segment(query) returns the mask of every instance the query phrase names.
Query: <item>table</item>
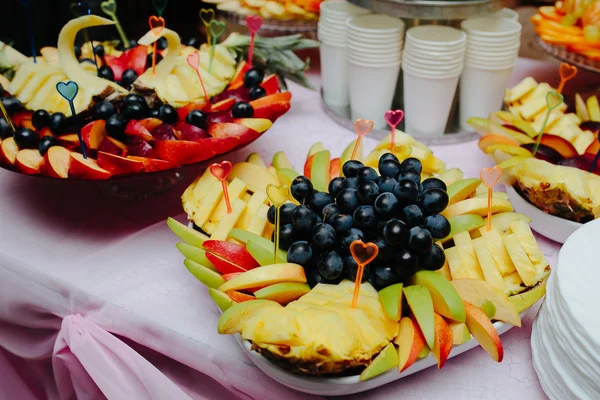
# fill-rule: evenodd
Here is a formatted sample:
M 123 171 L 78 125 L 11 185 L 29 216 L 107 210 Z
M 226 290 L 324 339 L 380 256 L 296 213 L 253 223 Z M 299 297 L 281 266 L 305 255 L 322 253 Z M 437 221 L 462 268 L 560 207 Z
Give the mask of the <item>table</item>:
M 169 215 L 184 220 L 179 197 L 184 188 L 178 188 L 168 194 L 134 202 L 128 202 L 84 190 L 74 192 L 62 182 L 46 181 L 2 171 L 0 175 L 2 190 L 0 206 L 0 398 L 26 399 L 84 397 L 90 398 L 305 399 L 312 397 L 283 387 L 260 372 L 245 356 L 233 337 L 217 335 L 216 324 L 219 314 L 202 284 L 189 275 L 175 246 L 177 241 L 164 222 Z M 529 340 L 534 312 L 524 319 L 524 328 L 511 330 L 502 337 L 505 348 L 505 361 L 496 365 L 480 347 L 450 360 L 442 371 L 430 369 L 373 391 L 347 398 L 374 399 L 396 398 L 409 399 L 545 399 L 532 366 Z M 302 167 L 308 147 L 315 141 L 321 141 L 337 155 L 352 138 L 352 134 L 329 120 L 322 111 L 317 93 L 292 84 L 292 109 L 263 137 L 229 159 L 239 161 L 253 150 L 269 160 L 277 150 L 284 150 L 298 170 Z M 476 176 L 481 168 L 493 165 L 473 142 L 432 149 L 448 165 L 462 168 L 467 176 Z M 521 59 L 513 75 L 513 83 L 530 74 L 541 80 L 549 74 L 559 78 L 553 65 Z M 559 246 L 540 237 L 545 254 L 551 259 L 555 258 Z M 375 141 L 365 138 L 366 149 L 372 148 Z M 115 367 L 120 371 L 117 377 L 106 373 Z M 579 79 L 589 84 L 589 77 L 583 75 Z

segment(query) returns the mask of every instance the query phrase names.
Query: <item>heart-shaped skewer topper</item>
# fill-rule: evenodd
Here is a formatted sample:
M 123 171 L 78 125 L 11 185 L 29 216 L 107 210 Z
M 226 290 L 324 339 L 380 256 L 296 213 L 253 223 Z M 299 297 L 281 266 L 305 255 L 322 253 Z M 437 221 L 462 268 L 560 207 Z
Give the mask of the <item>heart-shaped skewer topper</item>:
M 374 126 L 374 122 L 370 120 L 359 119 L 354 122 L 354 127 L 357 137 L 353 151 L 350 159 L 355 159 L 356 154 L 360 145 L 362 138 L 372 130 Z
M 210 28 L 209 30 L 210 23 L 214 18 L 215 20 L 215 11 L 212 9 L 204 9 L 204 8 L 200 10 L 200 18 L 203 25 L 205 26 L 206 30 L 207 38 L 207 42 L 209 45 L 212 43 L 210 35 Z
M 214 176 L 220 181 L 222 185 L 223 195 L 226 205 L 228 213 L 232 213 L 232 208 L 229 196 L 227 183 L 227 179 L 233 167 L 231 162 L 227 161 L 224 161 L 220 163 L 214 163 L 209 167 L 210 173 Z
M 488 189 L 487 221 L 487 225 L 486 229 L 489 233 L 492 227 L 492 203 L 493 189 L 500 179 L 502 175 L 502 168 L 497 165 L 491 168 L 483 168 L 480 173 L 480 178 L 482 182 Z
M 123 44 L 124 48 L 130 48 L 130 43 L 126 36 L 121 24 L 120 23 L 117 16 L 117 5 L 116 0 L 107 0 L 102 2 L 100 6 L 102 11 L 112 19 L 114 23 Z M 90 11 L 87 13 L 89 14 L 92 12 Z
M 56 85 L 56 89 L 63 98 L 68 101 L 71 111 L 74 120 L 76 116 L 76 111 L 74 105 L 74 100 L 78 94 L 79 88 L 78 83 L 71 81 L 66 82 L 58 82 Z M 86 149 L 85 144 L 82 137 L 81 131 L 78 129 L 77 133 L 83 157 L 87 159 Z
M 246 24 L 250 32 L 250 42 L 248 54 L 248 63 L 251 69 L 252 68 L 253 54 L 254 53 L 255 35 L 262 25 L 263 21 L 262 17 L 255 15 L 250 15 L 246 17 Z
M 395 140 L 396 128 L 399 123 L 403 120 L 404 116 L 404 112 L 401 110 L 389 110 L 384 113 L 384 118 L 390 127 L 391 131 L 390 149 L 393 153 L 393 148 L 395 144 Z
M 199 52 L 195 51 L 189 54 L 187 58 L 187 62 L 190 67 L 195 70 L 201 85 L 203 92 L 206 104 L 210 104 L 210 100 L 203 81 L 200 71 L 200 56 Z
M 540 130 L 535 144 L 532 153 L 534 157 L 535 157 L 540 145 L 542 137 L 546 129 L 552 111 L 558 108 L 562 104 L 564 100 L 563 96 L 559 92 L 551 91 L 546 94 L 546 113 Z
M 155 36 L 159 36 L 163 31 L 166 25 L 166 20 L 162 17 L 158 17 L 153 15 L 151 16 L 150 16 L 148 21 L 151 30 Z
M 277 255 L 279 247 L 280 221 L 280 209 L 283 204 L 287 201 L 290 195 L 290 188 L 286 185 L 279 185 L 269 184 L 266 188 L 266 193 L 269 200 L 276 210 L 275 217 L 274 244 L 275 248 L 274 255 L 274 264 L 278 263 L 277 259 Z
M 210 73 L 212 72 L 212 68 L 214 57 L 215 47 L 217 43 L 220 36 L 224 33 L 225 29 L 225 23 L 213 19 L 211 20 L 208 28 L 212 39 L 210 51 L 210 56 L 209 61 L 208 72 Z
M 352 307 L 355 308 L 357 304 L 365 266 L 372 262 L 377 256 L 379 252 L 379 249 L 377 245 L 373 243 L 365 243 L 361 240 L 354 240 L 350 246 L 350 252 L 358 267 L 355 280 L 355 284 L 352 301 Z
M 577 75 L 578 71 L 577 67 L 566 63 L 561 63 L 559 67 L 560 82 L 557 88 L 557 93 L 562 93 L 566 82 L 572 79 Z

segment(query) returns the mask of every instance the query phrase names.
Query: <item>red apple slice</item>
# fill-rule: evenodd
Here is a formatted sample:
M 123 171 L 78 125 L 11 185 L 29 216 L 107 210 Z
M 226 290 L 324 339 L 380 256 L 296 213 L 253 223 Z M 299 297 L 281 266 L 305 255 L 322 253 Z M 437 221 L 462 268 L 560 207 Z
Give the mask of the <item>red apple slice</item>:
M 143 166 L 143 171 L 148 172 L 154 172 L 166 170 L 178 167 L 179 165 L 175 163 L 159 159 L 143 157 L 135 156 L 127 156 L 127 158 L 133 160 L 142 162 Z
M 32 119 L 33 112 L 27 110 L 23 110 L 13 114 L 11 117 L 12 122 L 15 127 L 21 127 L 30 129 L 35 130 L 31 121 Z
M 245 269 L 222 258 L 211 253 L 207 252 L 205 255 L 209 261 L 213 264 L 218 271 L 222 274 L 242 273 L 247 271 Z
M 254 107 L 254 118 L 266 118 L 272 121 L 276 120 L 287 112 L 290 108 L 290 103 L 286 101 L 280 101 L 282 102 L 277 102 L 258 106 Z
M 248 270 L 259 267 L 259 264 L 246 249 L 245 246 L 235 243 L 225 241 L 213 240 L 206 240 L 203 245 L 204 249 L 210 252 L 242 267 L 243 269 Z
M 420 353 L 426 345 L 424 337 L 417 322 L 408 317 L 404 317 L 400 320 L 399 333 L 394 341 L 399 347 L 399 371 L 402 372 L 412 365 L 417 360 Z
M 136 120 L 130 120 L 125 128 L 125 134 L 132 136 L 136 136 L 148 142 L 152 141 L 155 139 L 146 128 Z
M 235 73 L 234 77 L 230 83 L 227 88 L 229 90 L 233 90 L 241 87 L 244 83 L 244 76 L 246 72 L 250 69 L 250 65 L 244 61 L 242 61 L 238 66 Z
M 239 144 L 244 144 L 253 140 L 254 140 L 260 136 L 258 132 L 239 124 L 233 123 L 221 123 L 217 124 L 210 125 L 209 132 L 210 136 L 217 138 L 239 138 L 241 143 Z
M 41 173 L 47 176 L 64 179 L 68 178 L 68 174 L 70 167 L 71 160 L 70 151 L 61 146 L 52 146 L 46 153 L 44 157 L 44 161 L 42 164 Z
M 447 323 L 443 317 L 436 313 L 434 314 L 435 332 L 434 346 L 431 350 L 438 362 L 438 369 L 441 369 L 444 365 L 453 347 L 453 334 Z
M 209 109 L 209 105 L 205 104 L 204 102 L 200 103 L 199 102 L 195 102 L 193 103 L 189 103 L 186 105 L 182 107 L 177 110 L 179 121 L 185 121 L 187 116 L 190 112 L 195 110 L 206 111 Z
M 267 95 L 271 95 L 279 92 L 280 90 L 279 82 L 277 76 L 273 74 L 265 78 L 260 86 L 264 89 Z
M 88 149 L 98 149 L 100 145 L 104 139 L 107 135 L 105 128 L 106 122 L 105 120 L 96 120 L 85 125 L 81 130 L 82 138 L 85 144 Z M 77 139 L 77 144 L 79 144 L 78 137 Z
M 550 134 L 543 134 L 541 138 L 540 144 L 548 146 L 555 150 L 565 158 L 575 157 L 579 155 L 577 151 L 570 142 L 559 136 Z M 536 138 L 533 140 L 537 140 L 537 136 Z
M 339 158 L 335 158 L 331 160 L 330 165 L 330 179 L 337 178 L 335 177 L 340 177 L 341 173 L 341 162 Z
M 312 166 L 315 156 L 315 154 L 314 154 L 307 158 L 307 159 L 304 166 L 304 176 L 308 178 L 310 181 L 311 177 L 311 174 Z
M 230 109 L 233 105 L 235 103 L 235 99 L 231 98 L 224 100 L 214 104 L 211 106 L 210 111 L 213 112 L 226 111 Z
M 179 135 L 178 138 L 183 140 L 193 141 L 211 137 L 205 130 L 184 122 L 177 122 L 174 127 L 175 133 L 176 131 L 176 136 Z
M 232 291 L 227 292 L 228 296 L 234 301 L 238 303 L 244 302 L 247 301 L 255 300 L 257 299 L 253 296 L 237 291 L 232 290 Z
M 590 154 L 595 156 L 600 150 L 600 143 L 598 140 L 594 140 L 588 147 L 585 152 L 585 154 Z
M 25 149 L 21 150 L 17 153 L 15 166 L 17 170 L 24 174 L 33 175 L 40 174 L 41 166 L 43 162 L 43 158 L 37 149 Z
M 144 164 L 140 161 L 115 155 L 110 153 L 98 152 L 97 158 L 97 162 L 100 167 L 108 171 L 113 175 L 119 175 L 131 173 L 135 173 L 140 172 L 144 168 Z
M 79 148 L 80 146 L 79 138 L 77 134 L 65 134 L 67 135 L 62 135 L 57 137 L 58 141 L 60 144 L 68 149 L 72 149 Z
M 100 151 L 120 156 L 125 156 L 127 153 L 127 145 L 113 138 L 106 136 L 98 148 L 98 151 Z
M 161 159 L 182 165 L 194 163 L 206 160 L 235 148 L 240 144 L 239 138 L 212 138 L 208 139 L 203 139 L 196 141 L 173 140 L 156 142 L 155 151 Z
M 13 137 L 9 137 L 2 141 L 0 145 L 0 163 L 13 166 L 15 165 L 17 153 L 20 151 Z
M 289 103 L 292 97 L 291 92 L 282 92 L 263 97 L 252 101 L 250 103 L 254 108 L 254 109 L 270 105 L 281 102 Z
M 223 274 L 222 277 L 224 279 L 227 281 L 228 280 L 230 280 L 242 274 L 242 272 L 237 272 L 235 273 Z
M 111 173 L 98 165 L 96 161 L 90 158 L 84 158 L 82 154 L 76 153 L 71 153 L 71 162 L 69 172 L 69 176 L 89 180 L 103 180 L 111 177 Z

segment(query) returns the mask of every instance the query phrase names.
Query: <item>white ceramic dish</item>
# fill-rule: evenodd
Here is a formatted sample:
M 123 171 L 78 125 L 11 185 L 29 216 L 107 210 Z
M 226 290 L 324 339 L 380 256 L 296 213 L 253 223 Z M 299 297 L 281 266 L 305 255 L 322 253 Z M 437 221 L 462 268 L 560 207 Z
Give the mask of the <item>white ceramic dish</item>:
M 533 230 L 542 235 L 550 239 L 560 243 L 565 243 L 566 239 L 579 228 L 583 225 L 583 224 L 548 214 L 531 204 L 517 193 L 515 189 L 510 185 L 506 185 L 506 190 L 513 205 L 516 211 L 526 215 L 530 217 L 532 221 L 530 225 Z
M 417 361 L 401 374 L 397 369 L 393 369 L 372 379 L 361 382 L 358 375 L 343 377 L 313 377 L 296 374 L 287 371 L 274 364 L 255 351 L 252 351 L 250 342 L 242 340 L 239 334 L 235 336 L 239 344 L 247 355 L 257 367 L 271 378 L 284 385 L 300 392 L 323 396 L 336 396 L 347 395 L 362 392 L 376 388 L 438 364 L 436 360 L 432 354 L 423 359 Z M 469 342 L 453 348 L 449 356 L 451 358 L 474 348 L 480 344 L 472 338 Z M 513 326 L 507 323 L 497 322 L 493 324 L 500 335 L 510 330 Z

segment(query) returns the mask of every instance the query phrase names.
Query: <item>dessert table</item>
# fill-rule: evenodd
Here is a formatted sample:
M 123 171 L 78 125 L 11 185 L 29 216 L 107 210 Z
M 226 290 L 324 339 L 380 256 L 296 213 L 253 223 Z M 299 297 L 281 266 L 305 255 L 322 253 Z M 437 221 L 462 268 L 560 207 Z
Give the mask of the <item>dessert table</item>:
M 84 188 L 73 188 L 65 182 L 38 179 L 0 170 L 0 342 L 0 398 L 39 399 L 49 398 L 170 399 L 305 399 L 311 396 L 293 391 L 271 380 L 249 361 L 232 336 L 220 336 L 215 329 L 219 313 L 203 285 L 192 277 L 182 264 L 183 258 L 175 247 L 177 240 L 164 221 L 169 215 L 184 219 L 180 202 L 181 187 L 165 194 L 138 201 L 126 201 Z M 431 368 L 373 391 L 353 396 L 362 399 L 400 398 L 405 399 L 546 399 L 532 366 L 530 340 L 532 322 L 537 311 L 535 306 L 524 319 L 522 328 L 515 328 L 502 336 L 505 352 L 504 362 L 495 364 L 480 347 L 450 360 L 441 372 Z M 330 120 L 321 109 L 319 94 L 290 83 L 293 95 L 292 108 L 266 135 L 229 159 L 237 162 L 253 151 L 268 159 L 278 150 L 284 150 L 298 170 L 311 144 L 320 140 L 337 155 L 354 136 Z M 450 166 L 462 168 L 466 176 L 478 176 L 480 168 L 492 166 L 492 161 L 478 149 L 476 141 L 442 147 L 432 146 L 434 152 Z M 528 74 L 554 84 L 558 79 L 556 65 L 520 59 L 510 83 L 515 83 Z M 539 236 L 541 248 L 554 266 L 559 246 Z M 582 72 L 578 81 L 590 84 L 592 77 Z M 366 138 L 366 150 L 374 146 L 375 140 Z

